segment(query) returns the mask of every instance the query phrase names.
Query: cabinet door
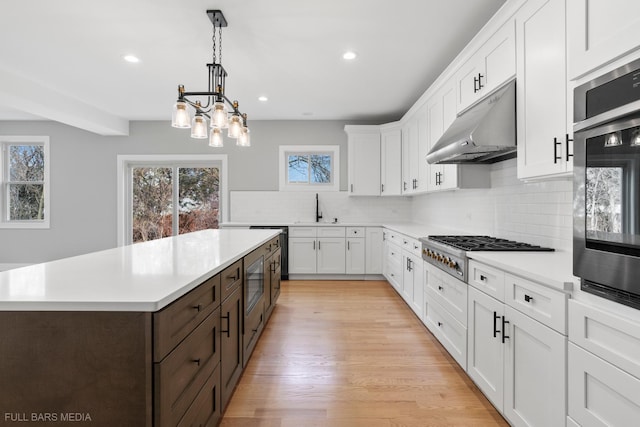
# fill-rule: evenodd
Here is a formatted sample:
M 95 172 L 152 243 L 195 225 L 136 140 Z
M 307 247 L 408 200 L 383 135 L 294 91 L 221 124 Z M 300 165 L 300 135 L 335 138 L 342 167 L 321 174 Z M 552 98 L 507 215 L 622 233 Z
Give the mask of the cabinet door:
M 402 141 L 401 145 L 402 147 L 401 151 L 402 157 L 401 167 L 402 171 L 402 175 L 401 190 L 402 194 L 408 194 L 412 193 L 411 183 L 410 156 L 410 128 L 407 123 L 402 129 Z
M 481 68 L 482 63 L 478 57 L 474 56 L 467 61 L 456 75 L 457 83 L 457 111 L 461 112 L 467 108 L 480 98 L 480 90 L 478 84 L 478 79 L 480 75 L 484 74 L 484 68 Z
M 572 157 L 567 156 L 567 151 L 573 152 L 567 129 L 567 108 L 569 101 L 567 97 L 565 41 L 565 0 L 531 0 L 521 9 L 516 17 L 516 27 L 518 44 L 517 55 L 517 118 L 518 178 L 523 179 L 553 175 L 572 171 Z
M 365 261 L 365 274 L 383 274 L 383 232 L 381 227 L 367 227 L 365 232 L 366 234 Z
M 413 280 L 411 302 L 411 308 L 421 320 L 423 316 L 424 298 L 424 285 L 425 279 L 424 275 L 423 260 L 419 257 L 413 255 L 411 256 L 412 262 L 413 276 Z
M 349 195 L 364 195 L 375 196 L 380 195 L 380 137 L 379 133 L 365 134 L 350 134 L 348 139 L 349 191 Z
M 221 378 L 221 405 L 224 410 L 240 377 L 242 370 L 242 319 L 243 315 L 242 308 L 242 287 L 237 287 L 221 305 L 221 338 L 220 342 L 221 348 L 220 372 Z
M 320 238 L 317 242 L 317 273 L 322 274 L 345 274 L 346 270 L 346 264 L 345 260 L 346 252 L 345 253 L 346 246 L 344 237 L 340 238 Z
M 559 426 L 564 424 L 566 416 L 566 337 L 508 306 L 505 309 L 505 316 L 510 323 L 505 349 L 505 369 L 504 414 L 514 426 L 533 427 Z
M 502 342 L 502 319 L 504 315 L 504 305 L 493 298 L 469 286 L 468 293 L 468 349 L 467 373 L 474 381 L 496 408 L 502 412 L 504 388 L 503 382 L 504 376 L 504 346 Z
M 402 192 L 402 140 L 400 129 L 383 131 L 381 145 L 381 196 L 389 196 L 400 195 Z
M 289 274 L 316 274 L 316 249 L 317 243 L 315 238 L 289 238 L 289 250 L 288 254 L 289 268 Z
M 403 277 L 402 282 L 401 294 L 406 303 L 410 306 L 412 305 L 413 294 L 414 274 L 414 270 L 412 266 L 413 260 L 411 255 L 404 251 L 402 257 Z
M 583 427 L 628 426 L 636 426 L 640 417 L 640 379 L 633 376 L 576 345 L 569 342 L 568 349 L 568 415 Z
M 640 25 L 640 2 L 623 0 L 583 0 L 579 1 L 567 1 L 567 22 L 568 46 L 569 78 L 575 79 L 636 49 L 640 44 L 640 39 L 638 39 L 637 30 Z
M 365 238 L 347 238 L 346 241 L 347 245 L 346 252 L 346 274 L 365 274 Z

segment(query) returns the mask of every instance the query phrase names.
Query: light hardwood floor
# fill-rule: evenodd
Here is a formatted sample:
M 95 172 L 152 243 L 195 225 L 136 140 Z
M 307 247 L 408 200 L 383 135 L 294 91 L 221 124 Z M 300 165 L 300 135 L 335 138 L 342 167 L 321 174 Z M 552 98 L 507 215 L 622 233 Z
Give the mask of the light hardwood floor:
M 283 281 L 280 299 L 247 367 L 223 418 L 221 426 L 271 426 L 276 427 L 325 426 L 354 427 L 427 426 L 504 426 L 508 425 L 456 363 L 423 325 L 386 281 Z

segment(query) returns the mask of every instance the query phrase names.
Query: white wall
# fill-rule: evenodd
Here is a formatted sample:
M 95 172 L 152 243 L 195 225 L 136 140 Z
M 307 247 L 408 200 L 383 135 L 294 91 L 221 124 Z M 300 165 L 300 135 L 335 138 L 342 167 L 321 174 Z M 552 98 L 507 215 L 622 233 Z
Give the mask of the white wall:
M 252 148 L 240 148 L 228 142 L 221 150 L 208 147 L 206 141 L 191 139 L 187 130 L 171 128 L 169 121 L 131 122 L 130 135 L 125 137 L 101 136 L 58 123 L 47 121 L 0 121 L 0 135 L 46 135 L 50 137 L 51 175 L 51 206 L 47 208 L 51 216 L 51 228 L 43 230 L 0 229 L 0 265 L 43 262 L 109 248 L 116 247 L 116 182 L 117 154 L 228 154 L 229 190 L 255 190 L 274 191 L 278 189 L 278 176 L 277 165 L 279 145 L 339 145 L 341 149 L 341 176 L 347 177 L 347 137 L 343 129 L 346 123 L 339 121 L 251 121 Z M 341 186 L 344 191 L 347 184 L 344 179 Z
M 454 226 L 469 234 L 485 234 L 537 244 L 563 250 L 570 250 L 572 245 L 572 182 L 570 178 L 556 179 L 547 181 L 524 183 L 516 178 L 516 160 L 513 159 L 491 165 L 491 188 L 478 190 L 462 190 L 423 195 L 414 198 L 411 217 L 414 222 L 434 224 L 450 227 Z

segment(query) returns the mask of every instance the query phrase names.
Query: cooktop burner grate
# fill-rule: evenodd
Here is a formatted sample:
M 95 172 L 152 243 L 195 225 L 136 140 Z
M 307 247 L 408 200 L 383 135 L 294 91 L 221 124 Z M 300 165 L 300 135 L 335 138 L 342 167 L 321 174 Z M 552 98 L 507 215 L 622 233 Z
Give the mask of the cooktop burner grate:
M 467 251 L 554 251 L 554 249 L 545 247 L 488 236 L 466 236 L 444 235 L 436 235 L 434 236 L 428 236 L 428 239 L 433 241 Z

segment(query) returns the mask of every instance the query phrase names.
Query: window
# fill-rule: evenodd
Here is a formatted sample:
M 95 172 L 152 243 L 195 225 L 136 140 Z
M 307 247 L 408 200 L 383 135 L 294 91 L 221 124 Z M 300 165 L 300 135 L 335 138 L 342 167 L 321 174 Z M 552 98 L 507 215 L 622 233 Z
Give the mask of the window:
M 2 196 L 0 203 L 2 214 L 0 221 L 0 228 L 49 228 L 49 209 L 50 205 L 49 190 L 49 138 L 45 136 L 0 136 L 0 178 Z
M 279 187 L 281 191 L 309 190 L 314 191 L 339 191 L 339 146 L 280 146 L 279 159 L 279 168 L 280 172 Z
M 118 243 L 121 245 L 156 239 L 199 230 L 217 228 L 222 219 L 223 197 L 226 192 L 226 156 L 119 156 L 119 181 L 118 185 L 119 197 Z

